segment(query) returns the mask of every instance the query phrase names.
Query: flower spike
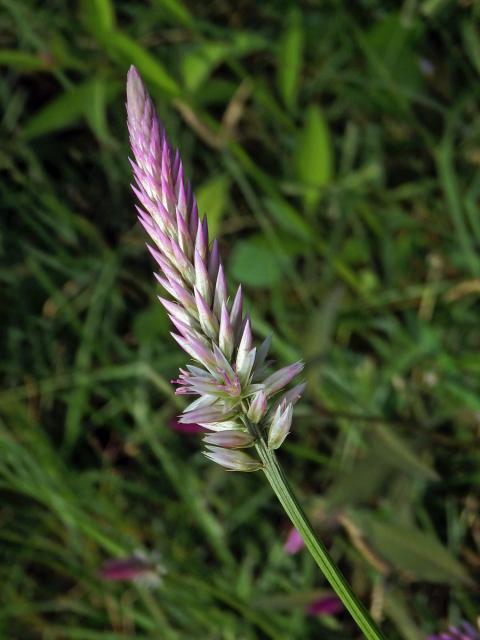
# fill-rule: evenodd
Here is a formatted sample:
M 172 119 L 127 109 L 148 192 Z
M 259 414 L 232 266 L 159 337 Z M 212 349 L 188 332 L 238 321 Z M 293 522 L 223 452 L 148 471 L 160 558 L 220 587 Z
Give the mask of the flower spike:
M 258 349 L 254 346 L 250 318 L 244 314 L 242 287 L 229 299 L 227 283 L 217 241 L 209 242 L 207 218 L 201 219 L 191 187 L 185 179 L 180 154 L 171 147 L 145 86 L 135 67 L 131 67 L 128 74 L 127 87 L 127 104 L 128 126 L 133 157 L 131 161 L 135 183 L 132 188 L 139 201 L 138 216 L 151 241 L 148 248 L 158 267 L 157 280 L 171 298 L 159 297 L 174 325 L 173 338 L 196 363 L 179 372 L 176 394 L 199 397 L 179 416 L 180 423 L 197 423 L 205 427 L 211 435 L 204 438 L 207 457 L 230 470 L 254 471 L 263 467 L 260 461 L 237 450 L 252 445 L 261 432 L 267 437 L 266 416 L 274 414 L 275 418 L 269 428 L 269 445 L 277 449 L 290 429 L 292 406 L 304 390 L 297 387 L 273 405 L 269 399 L 288 384 L 304 365 L 297 363 L 267 376 L 269 338 Z

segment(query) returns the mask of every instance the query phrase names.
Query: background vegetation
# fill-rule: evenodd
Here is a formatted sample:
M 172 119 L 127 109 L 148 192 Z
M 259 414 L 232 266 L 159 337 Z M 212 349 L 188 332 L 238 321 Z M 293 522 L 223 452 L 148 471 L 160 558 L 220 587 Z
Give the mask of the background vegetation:
M 306 553 L 290 556 L 282 548 L 289 527 L 261 474 L 229 474 L 201 457 L 197 435 L 178 433 L 169 426 L 180 406 L 168 382 L 185 360 L 170 337 L 133 207 L 124 106 L 124 78 L 130 62 L 136 64 L 150 86 L 172 140 L 180 147 L 186 168 L 228 262 L 231 285 L 244 282 L 258 337 L 274 332 L 273 353 L 281 364 L 304 357 L 309 391 L 297 411 L 294 434 L 280 456 L 320 532 L 356 590 L 383 623 L 388 639 L 418 640 L 447 623 L 477 616 L 480 534 L 478 486 L 480 479 L 480 360 L 479 356 L 480 228 L 478 201 L 480 190 L 480 9 L 474 2 L 452 0 L 259 2 L 134 0 L 0 0 L 0 90 L 2 133 L 0 138 L 2 389 L 0 396 L 0 632 L 1 638 L 107 640 L 135 638 L 244 640 L 358 637 L 347 616 L 306 616 L 305 606 L 329 590 Z M 99 580 L 98 570 L 108 558 L 129 556 L 137 549 L 158 552 L 168 573 L 158 588 Z

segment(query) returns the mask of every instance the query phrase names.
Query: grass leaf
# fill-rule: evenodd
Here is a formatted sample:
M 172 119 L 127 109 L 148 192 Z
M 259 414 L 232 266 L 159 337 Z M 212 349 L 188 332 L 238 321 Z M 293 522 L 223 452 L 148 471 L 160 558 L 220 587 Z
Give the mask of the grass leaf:
M 316 105 L 310 105 L 306 110 L 304 125 L 298 135 L 295 157 L 295 166 L 298 179 L 304 188 L 304 196 L 307 209 L 311 210 L 317 202 L 320 194 L 320 188 L 327 186 L 333 178 L 333 153 L 329 129 L 322 110 Z
M 19 50 L 4 49 L 0 49 L 0 66 L 6 66 L 14 68 L 20 71 L 39 71 L 46 70 L 52 67 L 52 63 L 46 59 L 37 54 L 34 54 Z
M 296 110 L 304 48 L 304 36 L 301 11 L 296 7 L 291 9 L 286 18 L 283 33 L 278 44 L 278 49 L 276 65 L 276 74 L 278 90 L 287 109 L 292 112 Z
M 435 583 L 462 584 L 466 585 L 471 584 L 471 580 L 464 568 L 440 542 L 432 536 L 417 529 L 409 528 L 402 525 L 387 523 L 374 516 L 364 516 L 360 519 L 364 526 L 365 533 L 376 549 L 397 569 L 411 574 L 417 579 Z
M 109 35 L 106 44 L 107 49 L 111 52 L 114 57 L 119 59 L 126 65 L 134 64 L 147 82 L 153 84 L 151 85 L 170 97 L 177 96 L 181 93 L 179 85 L 158 58 L 153 55 L 129 36 L 121 31 L 114 31 Z
M 66 91 L 54 99 L 28 120 L 23 129 L 23 138 L 29 139 L 48 134 L 76 125 L 84 117 L 88 117 L 95 127 L 100 135 L 104 134 L 106 125 L 101 123 L 98 116 L 92 116 L 92 109 L 97 102 L 100 91 L 104 105 L 116 95 L 122 89 L 117 81 L 106 81 L 95 78 Z
M 82 17 L 90 30 L 100 40 L 105 39 L 115 29 L 116 23 L 115 8 L 112 0 L 82 0 L 81 7 Z
M 282 275 L 282 270 L 274 253 L 259 239 L 249 239 L 237 243 L 231 258 L 230 266 L 233 277 L 238 281 L 253 287 L 266 287 L 275 285 L 280 279 Z

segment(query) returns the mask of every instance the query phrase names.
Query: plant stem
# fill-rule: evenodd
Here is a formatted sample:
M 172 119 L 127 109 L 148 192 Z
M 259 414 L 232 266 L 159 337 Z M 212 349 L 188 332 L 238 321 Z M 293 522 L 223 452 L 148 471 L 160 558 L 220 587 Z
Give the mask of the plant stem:
M 271 486 L 294 526 L 302 537 L 314 559 L 335 592 L 355 621 L 367 640 L 384 640 L 384 637 L 361 602 L 357 598 L 343 575 L 331 557 L 327 549 L 318 537 L 297 499 L 274 452 L 268 449 L 262 434 L 256 429 L 257 440 L 256 449 L 264 465 L 264 472 Z

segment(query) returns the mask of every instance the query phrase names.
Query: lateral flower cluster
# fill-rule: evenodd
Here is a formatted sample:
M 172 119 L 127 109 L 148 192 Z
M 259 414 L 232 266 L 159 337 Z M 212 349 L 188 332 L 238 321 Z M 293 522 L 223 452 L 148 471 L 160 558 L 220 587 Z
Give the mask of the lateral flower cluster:
M 189 404 L 180 417 L 180 423 L 198 423 L 210 431 L 204 438 L 206 457 L 230 470 L 255 471 L 263 466 L 259 460 L 241 450 L 255 445 L 258 433 L 266 433 L 269 449 L 279 448 L 290 431 L 293 407 L 303 392 L 304 384 L 299 384 L 285 393 L 285 387 L 303 370 L 303 362 L 298 362 L 269 374 L 268 354 L 271 340 L 267 338 L 258 348 L 254 346 L 250 317 L 244 313 L 242 289 L 240 285 L 233 297 L 229 297 L 223 264 L 219 252 L 217 239 L 210 243 L 206 217 L 201 220 L 190 184 L 185 178 L 179 152 L 173 150 L 159 121 L 153 103 L 137 70 L 133 66 L 129 70 L 127 84 L 127 109 L 130 140 L 134 158 L 131 162 L 136 183 L 132 187 L 140 203 L 137 207 L 139 220 L 153 243 L 147 246 L 158 266 L 157 279 L 171 299 L 159 296 L 176 330 L 171 334 L 180 347 L 196 362 L 181 369 L 177 381 L 177 395 L 199 396 Z

